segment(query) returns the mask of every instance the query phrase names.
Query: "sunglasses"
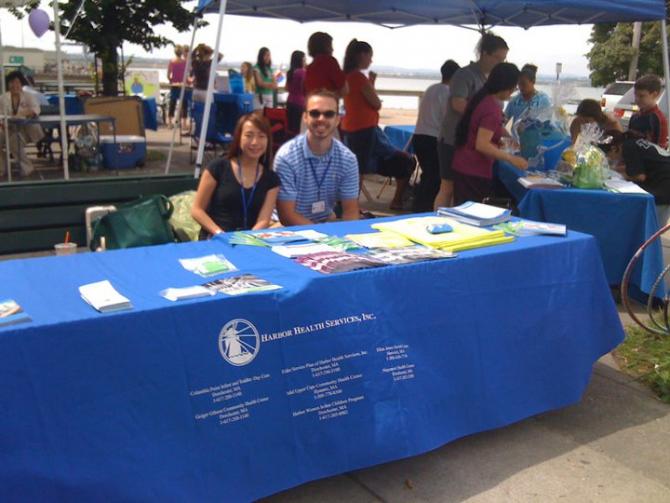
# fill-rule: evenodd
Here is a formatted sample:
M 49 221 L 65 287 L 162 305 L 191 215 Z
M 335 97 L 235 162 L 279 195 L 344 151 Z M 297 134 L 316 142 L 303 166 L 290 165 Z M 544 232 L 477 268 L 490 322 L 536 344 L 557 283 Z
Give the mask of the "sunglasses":
M 333 119 L 337 114 L 337 112 L 332 110 L 323 111 L 315 110 L 317 109 L 313 109 L 308 111 L 308 115 L 313 119 L 317 119 L 321 116 L 322 116 L 327 119 Z

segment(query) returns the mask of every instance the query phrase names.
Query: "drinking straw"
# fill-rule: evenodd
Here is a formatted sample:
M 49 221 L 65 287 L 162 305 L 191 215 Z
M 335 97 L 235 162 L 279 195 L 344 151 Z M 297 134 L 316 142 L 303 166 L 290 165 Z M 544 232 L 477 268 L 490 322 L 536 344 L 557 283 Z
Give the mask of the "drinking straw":
M 70 243 L 69 242 L 70 238 L 70 232 L 68 231 L 67 230 L 65 235 L 64 242 L 66 244 Z

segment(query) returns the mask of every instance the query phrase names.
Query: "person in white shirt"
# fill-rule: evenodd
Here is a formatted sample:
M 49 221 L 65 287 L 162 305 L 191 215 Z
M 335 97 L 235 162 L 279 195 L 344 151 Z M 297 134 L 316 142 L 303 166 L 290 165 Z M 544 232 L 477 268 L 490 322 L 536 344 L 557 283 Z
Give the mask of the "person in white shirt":
M 7 75 L 6 84 L 8 91 L 0 99 L 0 111 L 4 116 L 26 119 L 36 118 L 40 112 L 40 104 L 34 96 L 23 91 L 23 86 L 28 84 L 22 72 L 14 71 Z M 40 124 L 30 123 L 32 124 L 9 124 L 9 146 L 12 156 L 19 161 L 23 177 L 31 175 L 34 171 L 31 161 L 27 158 L 24 148 L 25 144 L 39 141 L 44 135 Z M 6 156 L 4 152 L 5 140 L 4 121 L 0 121 L 0 177 L 4 174 L 6 168 Z
M 433 210 L 433 203 L 440 187 L 439 163 L 437 149 L 437 142 L 440 135 L 441 126 L 446 114 L 449 96 L 449 83 L 453 75 L 460 67 L 454 60 L 447 60 L 441 68 L 442 81 L 432 85 L 427 88 L 421 100 L 415 130 L 412 140 L 412 144 L 422 170 L 420 182 L 415 191 L 413 207 L 413 212 L 425 212 Z

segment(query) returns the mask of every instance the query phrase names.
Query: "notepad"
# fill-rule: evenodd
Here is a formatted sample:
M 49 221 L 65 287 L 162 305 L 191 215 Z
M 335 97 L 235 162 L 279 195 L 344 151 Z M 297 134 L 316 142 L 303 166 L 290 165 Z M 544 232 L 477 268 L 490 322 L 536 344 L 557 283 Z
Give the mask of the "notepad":
M 80 286 L 79 291 L 82 299 L 99 312 L 108 312 L 131 309 L 132 305 L 129 299 L 120 294 L 112 285 L 108 280 L 101 281 Z

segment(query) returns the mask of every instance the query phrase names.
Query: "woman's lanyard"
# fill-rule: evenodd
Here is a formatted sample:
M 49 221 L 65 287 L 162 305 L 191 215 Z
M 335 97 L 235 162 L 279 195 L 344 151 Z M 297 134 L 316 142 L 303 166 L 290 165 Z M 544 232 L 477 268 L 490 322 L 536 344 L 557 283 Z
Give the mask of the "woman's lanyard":
M 242 165 L 240 160 L 238 157 L 237 161 L 239 169 L 240 190 L 242 202 L 243 218 L 243 228 L 246 229 L 248 228 L 248 213 L 250 208 L 253 201 L 254 196 L 258 180 L 260 166 L 260 162 L 258 160 L 257 163 L 255 173 L 253 186 L 252 186 L 249 199 L 247 201 L 246 194 L 246 190 L 244 187 L 244 181 L 243 176 Z
M 322 175 L 320 179 L 318 179 L 315 167 L 311 158 L 308 159 L 315 183 L 317 184 L 317 201 L 321 201 L 321 188 L 329 171 L 331 164 L 332 158 L 333 156 L 331 155 L 326 166 L 325 170 Z
M 12 115 L 15 116 L 19 113 L 18 112 L 20 105 L 20 95 L 16 103 L 16 105 L 14 105 L 14 100 L 13 96 L 10 95 L 11 104 L 12 108 Z

